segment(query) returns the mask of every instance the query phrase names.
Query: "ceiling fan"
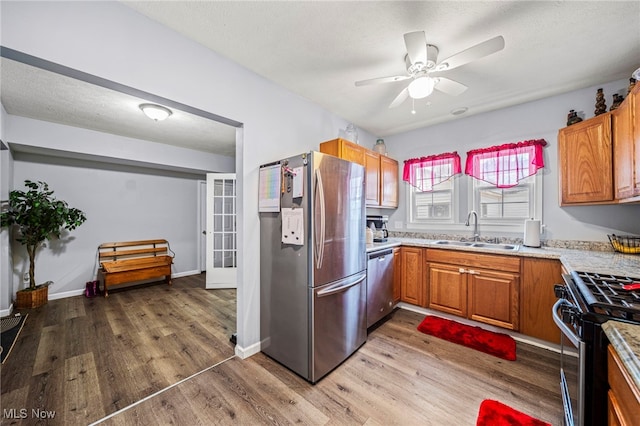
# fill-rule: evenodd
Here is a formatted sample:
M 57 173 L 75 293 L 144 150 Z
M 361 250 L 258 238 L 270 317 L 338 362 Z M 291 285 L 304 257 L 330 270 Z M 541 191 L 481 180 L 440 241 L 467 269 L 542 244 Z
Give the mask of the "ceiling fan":
M 435 89 L 447 94 L 455 96 L 461 94 L 467 89 L 465 85 L 450 79 L 438 76 L 431 76 L 431 74 L 447 71 L 502 50 L 504 46 L 504 40 L 503 36 L 497 36 L 459 52 L 442 61 L 437 62 L 438 48 L 427 43 L 425 31 L 417 31 L 404 34 L 404 39 L 407 52 L 405 59 L 408 75 L 393 76 L 357 81 L 356 86 L 394 82 L 411 79 L 411 83 L 401 91 L 389 106 L 389 108 L 397 107 L 409 97 L 416 99 L 421 99 L 430 95 Z

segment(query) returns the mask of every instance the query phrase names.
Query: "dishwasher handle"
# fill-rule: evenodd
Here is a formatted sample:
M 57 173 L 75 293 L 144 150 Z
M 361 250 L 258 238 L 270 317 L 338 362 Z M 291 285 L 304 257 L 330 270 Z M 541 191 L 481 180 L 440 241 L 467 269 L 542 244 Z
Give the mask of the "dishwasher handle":
M 392 249 L 383 249 L 385 250 L 380 250 L 373 252 L 371 252 L 367 254 L 368 258 L 368 260 L 372 260 L 392 254 Z

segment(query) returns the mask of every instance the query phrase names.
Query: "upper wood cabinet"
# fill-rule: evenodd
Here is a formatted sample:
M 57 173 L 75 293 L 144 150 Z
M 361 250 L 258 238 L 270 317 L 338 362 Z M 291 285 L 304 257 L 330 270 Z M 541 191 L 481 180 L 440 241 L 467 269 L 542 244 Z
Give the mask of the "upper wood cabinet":
M 366 187 L 365 193 L 366 203 L 367 207 L 397 208 L 398 204 L 398 162 L 393 159 L 346 140 L 338 138 L 333 140 L 327 141 L 320 144 L 320 152 L 328 154 L 360 164 L 365 167 Z
M 631 113 L 632 131 L 634 143 L 634 165 L 635 163 L 633 180 L 634 184 L 634 196 L 640 196 L 640 83 L 636 83 L 630 95 L 630 97 L 627 101 L 631 106 Z
M 560 129 L 558 137 L 559 165 L 561 205 L 582 204 L 591 204 L 613 201 L 613 172 L 611 130 L 611 113 L 604 113 L 588 120 Z
M 640 202 L 640 84 L 636 84 L 627 97 L 617 109 L 564 128 L 559 131 L 558 138 L 560 186 L 560 205 L 601 204 L 612 204 L 634 202 Z
M 398 161 L 381 154 L 380 159 L 380 207 L 398 208 L 398 184 L 399 170 Z
M 614 162 L 613 162 L 615 171 L 614 177 L 615 199 L 621 199 L 634 196 L 634 148 L 632 112 L 632 104 L 629 102 L 624 102 L 620 107 L 611 112 L 612 120 L 612 131 Z

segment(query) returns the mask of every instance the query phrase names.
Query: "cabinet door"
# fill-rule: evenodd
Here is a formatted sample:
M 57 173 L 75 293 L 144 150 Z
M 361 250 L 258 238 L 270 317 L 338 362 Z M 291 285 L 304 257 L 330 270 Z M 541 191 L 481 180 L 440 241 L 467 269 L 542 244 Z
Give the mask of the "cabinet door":
M 612 112 L 612 131 L 614 162 L 614 175 L 615 199 L 622 199 L 630 197 L 634 195 L 634 148 L 632 118 L 632 107 L 630 102 L 624 102 L 621 106 Z
M 394 248 L 393 252 L 394 260 L 394 265 L 393 292 L 393 296 L 394 304 L 400 303 L 401 299 L 401 287 L 402 267 L 402 263 L 401 248 Z
M 634 151 L 635 164 L 634 175 L 634 195 L 640 195 L 640 83 L 636 83 L 630 95 L 629 103 L 630 103 L 632 112 L 631 112 L 633 127 Z
M 560 340 L 560 331 L 554 322 L 551 313 L 553 305 L 557 299 L 554 293 L 554 285 L 563 283 L 562 278 L 562 266 L 559 260 L 547 259 L 524 258 L 522 264 L 521 289 L 520 332 L 528 336 L 559 344 Z
M 428 270 L 427 275 L 428 293 L 429 295 L 428 308 L 445 312 L 464 317 L 467 317 L 467 281 L 464 269 L 457 266 L 437 263 L 427 263 Z
M 344 159 L 365 166 L 365 149 L 358 145 L 342 139 L 336 139 L 320 143 L 320 152 Z
M 398 174 L 399 170 L 397 161 L 385 156 L 380 156 L 380 177 L 381 181 L 380 188 L 381 186 L 380 203 L 381 207 L 385 207 L 398 208 Z
M 369 206 L 380 206 L 380 155 L 374 151 L 365 150 L 365 169 L 366 191 L 366 204 Z
M 407 247 L 401 247 L 402 264 L 401 283 L 401 301 L 415 305 L 423 306 L 424 302 L 422 279 L 423 251 L 421 248 Z
M 519 275 L 511 273 L 504 273 L 481 269 L 467 269 L 468 287 L 468 318 L 473 320 L 516 331 L 519 329 Z
M 588 120 L 560 129 L 558 139 L 560 180 L 561 193 L 560 205 L 568 205 L 578 203 L 593 203 L 609 201 L 613 200 L 613 181 L 611 131 L 611 113 L 605 113 Z

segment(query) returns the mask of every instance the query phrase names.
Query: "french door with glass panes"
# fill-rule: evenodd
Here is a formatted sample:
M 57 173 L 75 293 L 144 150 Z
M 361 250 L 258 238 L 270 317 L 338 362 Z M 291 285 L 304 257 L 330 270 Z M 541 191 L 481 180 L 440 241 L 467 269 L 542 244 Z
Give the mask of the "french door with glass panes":
M 221 288 L 236 288 L 237 253 L 236 238 L 236 174 L 225 174 L 209 173 L 207 177 L 207 237 L 206 288 L 210 289 Z

